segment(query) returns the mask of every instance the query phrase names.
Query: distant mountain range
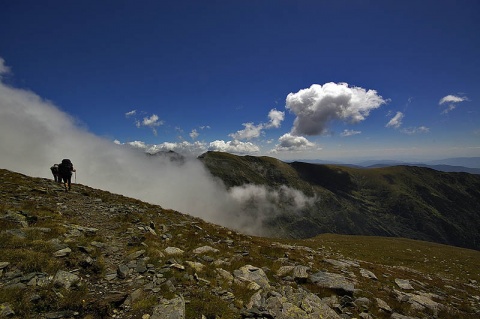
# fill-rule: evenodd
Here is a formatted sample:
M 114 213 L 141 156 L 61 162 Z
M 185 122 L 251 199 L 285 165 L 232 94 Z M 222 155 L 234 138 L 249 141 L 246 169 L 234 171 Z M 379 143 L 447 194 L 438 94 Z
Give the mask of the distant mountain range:
M 404 163 L 402 164 L 394 164 L 397 165 L 404 165 L 411 166 L 424 167 L 440 171 L 447 172 L 464 172 L 472 174 L 480 174 L 480 168 L 472 168 L 461 166 L 455 166 L 442 164 L 434 165 L 425 164 L 417 163 L 419 164 L 409 163 Z M 385 167 L 394 166 L 394 165 L 386 163 L 378 163 L 373 165 L 372 165 L 367 166 L 371 168 L 380 167 Z
M 436 170 L 423 165 L 400 165 L 392 166 L 393 162 L 373 165 L 369 163 L 371 167 L 354 167 L 345 165 L 319 164 L 300 162 L 287 163 L 270 157 L 238 156 L 226 153 L 208 152 L 199 157 L 212 174 L 220 179 L 230 188 L 248 184 L 260 185 L 268 189 L 280 189 L 286 187 L 300 191 L 314 201 L 300 210 L 291 210 L 288 203 L 282 203 L 270 217 L 262 221 L 266 235 L 295 238 L 307 238 L 323 233 L 354 234 L 412 238 L 476 249 L 480 249 L 480 186 L 480 175 L 461 172 L 445 172 L 446 165 L 436 165 Z M 246 212 L 246 214 L 253 214 L 255 210 Z
M 372 160 L 350 163 L 335 162 L 322 160 L 299 160 L 305 162 L 319 164 L 337 164 L 355 167 L 368 167 L 370 168 L 403 165 L 425 167 L 445 172 L 465 172 L 473 174 L 480 174 L 480 157 L 461 157 L 457 158 L 451 158 L 432 161 L 420 162 L 409 162 L 393 160 Z

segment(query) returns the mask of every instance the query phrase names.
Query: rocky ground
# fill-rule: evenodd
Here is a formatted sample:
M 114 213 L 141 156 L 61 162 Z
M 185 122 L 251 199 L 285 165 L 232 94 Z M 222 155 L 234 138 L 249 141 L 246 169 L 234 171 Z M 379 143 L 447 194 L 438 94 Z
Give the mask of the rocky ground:
M 370 252 L 381 249 L 374 244 L 362 244 L 362 237 L 356 240 L 356 254 L 349 255 L 342 253 L 340 237 L 322 237 L 300 241 L 251 237 L 168 209 L 81 185 L 73 185 L 71 192 L 65 192 L 61 186 L 50 180 L 30 177 L 0 169 L 0 318 L 140 318 L 144 319 L 177 318 L 422 318 L 480 318 L 479 270 L 474 265 L 480 264 L 480 252 L 428 243 L 416 243 L 410 247 L 399 240 L 398 245 L 409 259 L 413 248 L 417 256 L 409 263 L 395 264 L 386 249 L 378 259 L 353 257 L 363 253 L 360 249 Z M 442 255 L 454 248 L 455 257 Z

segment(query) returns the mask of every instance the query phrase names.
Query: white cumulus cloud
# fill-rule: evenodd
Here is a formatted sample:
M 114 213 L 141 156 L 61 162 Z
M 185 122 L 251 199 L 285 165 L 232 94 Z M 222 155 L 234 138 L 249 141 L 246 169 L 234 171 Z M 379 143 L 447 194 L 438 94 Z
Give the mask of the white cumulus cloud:
M 4 75 L 8 74 L 12 71 L 11 70 L 8 66 L 5 65 L 5 61 L 4 59 L 0 57 L 0 78 Z
M 199 134 L 196 129 L 194 129 L 189 133 L 191 134 L 189 134 L 192 139 L 196 139 L 199 135 Z
M 131 146 L 137 148 L 145 150 L 148 148 L 148 145 L 142 141 L 134 141 L 126 143 L 126 144 Z M 118 141 L 116 141 L 117 146 L 118 145 L 123 145 Z
M 135 115 L 136 114 L 136 110 L 132 110 L 132 111 L 127 112 L 126 111 L 125 116 L 128 118 Z
M 444 97 L 439 101 L 439 105 L 441 105 L 445 103 L 455 103 L 462 102 L 468 100 L 466 97 L 461 97 L 452 95 L 448 95 Z
M 163 121 L 160 121 L 158 115 L 154 114 L 153 114 L 149 117 L 144 117 L 142 124 L 143 126 L 152 127 L 159 126 L 163 124 Z
M 442 114 L 446 114 L 453 110 L 457 107 L 457 104 L 461 102 L 468 101 L 468 98 L 466 97 L 457 96 L 453 95 L 448 95 L 439 100 L 439 105 L 448 104 L 446 108 L 440 113 Z
M 388 127 L 398 128 L 402 125 L 402 121 L 404 117 L 404 114 L 401 112 L 397 112 L 395 116 L 391 119 L 390 120 L 385 126 Z
M 158 115 L 154 114 L 153 114 L 149 117 L 144 117 L 142 122 L 138 121 L 137 122 L 137 127 L 143 126 L 151 128 L 155 136 L 157 135 L 157 132 L 156 127 L 160 126 L 164 124 L 164 122 L 160 120 L 159 119 Z
M 279 128 L 284 119 L 285 113 L 286 112 L 279 111 L 275 109 L 271 109 L 268 115 L 270 121 L 269 122 L 265 127 L 268 128 Z
M 374 90 L 366 90 L 360 87 L 351 87 L 346 83 L 334 83 L 330 82 L 323 85 L 314 84 L 309 88 L 303 89 L 295 93 L 288 94 L 286 101 L 286 108 L 296 115 L 291 133 L 294 135 L 317 135 L 326 133 L 328 124 L 334 120 L 338 120 L 351 123 L 356 123 L 365 120 L 371 111 L 379 107 L 383 104 L 388 103 Z
M 242 124 L 245 128 L 234 133 L 229 134 L 229 136 L 236 140 L 244 140 L 244 139 L 248 140 L 259 137 L 261 133 L 263 128 L 263 124 L 255 125 L 253 125 L 255 124 L 250 122 L 248 123 L 244 123 Z
M 285 113 L 274 109 L 270 110 L 268 115 L 269 121 L 268 123 L 261 123 L 256 125 L 252 122 L 244 123 L 242 124 L 245 128 L 234 133 L 229 134 L 229 136 L 236 140 L 248 140 L 259 137 L 263 132 L 263 130 L 268 129 L 275 128 L 279 128 L 284 118 Z
M 279 144 L 277 144 L 274 150 L 275 151 L 299 151 L 313 149 L 315 146 L 315 144 L 311 142 L 306 138 L 302 136 L 296 136 L 289 134 L 291 133 L 287 133 L 285 134 L 279 138 Z
M 250 142 L 243 142 L 236 140 L 226 142 L 222 140 L 217 140 L 210 143 L 208 149 L 210 151 L 216 151 L 232 153 L 237 154 L 245 154 L 258 153 L 260 150 L 258 146 Z
M 423 126 L 418 126 L 420 127 L 411 127 L 402 129 L 401 132 L 408 135 L 411 135 L 425 133 L 429 133 L 430 131 L 431 130 L 427 127 Z
M 349 130 L 345 129 L 341 134 L 342 137 L 346 137 L 356 135 L 361 134 L 361 131 Z
M 119 145 L 127 145 L 136 148 L 140 149 L 150 154 L 154 154 L 160 152 L 166 152 L 173 151 L 180 154 L 190 157 L 196 157 L 203 153 L 207 151 L 207 147 L 206 143 L 196 141 L 192 143 L 186 141 L 175 143 L 177 142 L 164 142 L 160 144 L 147 144 L 142 141 L 134 141 L 123 143 L 116 141 L 115 143 Z
M 157 133 L 156 127 L 160 126 L 164 124 L 164 121 L 160 120 L 158 116 L 159 115 L 153 114 L 150 116 L 145 117 L 141 120 L 139 120 L 134 116 L 137 114 L 137 110 L 133 110 L 125 113 L 125 117 L 128 118 L 133 117 L 137 128 L 145 127 L 149 127 L 153 132 L 156 137 Z

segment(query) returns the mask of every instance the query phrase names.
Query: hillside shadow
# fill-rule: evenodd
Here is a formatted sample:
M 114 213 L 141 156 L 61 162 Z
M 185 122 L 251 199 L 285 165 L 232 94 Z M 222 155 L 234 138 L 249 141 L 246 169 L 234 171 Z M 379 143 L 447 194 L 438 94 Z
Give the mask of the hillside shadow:
M 354 183 L 352 181 L 349 173 L 335 167 L 326 165 L 305 163 L 303 162 L 291 162 L 289 165 L 296 170 L 300 178 L 314 185 L 320 186 L 340 195 L 349 195 L 356 188 Z

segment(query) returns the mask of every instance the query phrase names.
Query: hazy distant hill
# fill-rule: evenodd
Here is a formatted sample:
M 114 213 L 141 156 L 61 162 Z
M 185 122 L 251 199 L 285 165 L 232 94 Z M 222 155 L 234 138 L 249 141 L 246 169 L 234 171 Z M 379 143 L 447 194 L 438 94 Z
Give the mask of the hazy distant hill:
M 313 164 L 300 162 L 286 163 L 270 157 L 238 156 L 217 152 L 208 152 L 199 157 L 212 174 L 222 179 L 229 188 L 249 183 L 272 188 L 284 185 L 302 191 L 305 195 L 317 198 L 314 202 L 300 211 L 290 212 L 286 209 L 281 210 L 277 214 L 264 221 L 264 226 L 270 235 L 299 238 L 311 237 L 321 233 L 333 233 L 389 236 L 419 239 L 471 248 L 480 249 L 480 210 L 480 176 L 466 173 L 448 173 L 422 167 L 410 166 L 397 166 L 377 168 L 359 168 L 336 165 Z
M 462 166 L 472 168 L 479 168 L 480 170 L 480 157 L 461 157 L 457 158 L 451 158 L 427 162 L 426 164 L 433 165 L 445 165 L 458 166 Z
M 412 166 L 423 167 L 432 169 L 444 172 L 464 172 L 472 174 L 480 174 L 480 168 L 472 168 L 461 166 L 456 166 L 440 164 L 436 165 L 430 165 L 418 163 L 418 164 L 407 163 L 399 164 L 380 163 L 378 164 L 366 166 L 369 168 L 390 167 L 390 166 L 401 165 Z
M 375 168 L 376 167 L 385 167 L 399 165 L 405 165 L 414 166 L 425 167 L 445 172 L 464 172 L 474 174 L 480 174 L 480 157 L 473 157 L 467 158 L 452 158 L 432 161 L 424 162 L 406 162 L 390 160 L 371 160 L 358 163 L 358 166 Z
M 480 157 L 464 157 L 460 158 L 453 158 L 422 162 L 409 162 L 394 160 L 369 160 L 358 162 L 348 163 L 320 160 L 297 160 L 303 162 L 317 164 L 332 164 L 353 167 L 364 167 L 373 168 L 394 166 L 403 165 L 425 167 L 445 172 L 465 172 L 473 174 L 480 174 Z

